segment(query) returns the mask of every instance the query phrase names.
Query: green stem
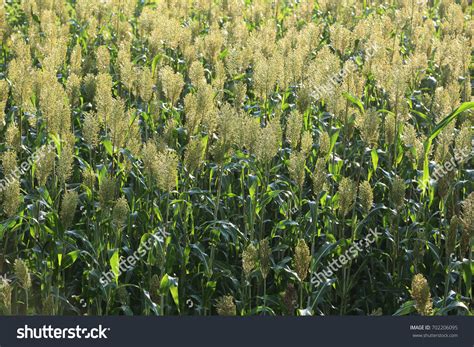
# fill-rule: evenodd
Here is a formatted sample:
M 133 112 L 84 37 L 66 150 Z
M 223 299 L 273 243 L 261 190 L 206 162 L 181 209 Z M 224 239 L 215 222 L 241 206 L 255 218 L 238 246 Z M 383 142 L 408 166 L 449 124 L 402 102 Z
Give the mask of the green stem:
M 217 189 L 217 193 L 215 202 L 214 219 L 216 222 L 218 214 L 219 210 L 220 200 L 221 190 L 222 184 L 223 168 L 221 167 L 219 167 L 218 184 Z

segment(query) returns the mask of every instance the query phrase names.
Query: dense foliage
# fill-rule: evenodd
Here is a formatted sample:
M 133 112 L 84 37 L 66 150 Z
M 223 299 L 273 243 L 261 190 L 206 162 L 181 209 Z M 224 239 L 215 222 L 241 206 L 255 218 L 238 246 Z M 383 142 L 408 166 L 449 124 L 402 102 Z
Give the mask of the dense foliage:
M 177 315 L 312 315 L 471 314 L 472 296 L 474 207 L 472 156 L 472 99 L 471 85 L 473 34 L 471 7 L 466 0 L 366 0 L 362 1 L 210 0 L 123 1 L 119 0 L 12 0 L 0 5 L 0 178 L 0 314 Z M 360 246 L 376 230 L 376 238 Z

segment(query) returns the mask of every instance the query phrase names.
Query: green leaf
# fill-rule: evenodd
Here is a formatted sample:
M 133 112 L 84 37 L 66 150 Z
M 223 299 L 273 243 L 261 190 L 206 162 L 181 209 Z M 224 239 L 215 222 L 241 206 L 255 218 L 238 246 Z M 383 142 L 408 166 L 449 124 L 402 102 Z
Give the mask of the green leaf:
M 321 262 L 322 258 L 326 256 L 329 253 L 335 248 L 336 248 L 339 243 L 340 242 L 335 242 L 337 243 L 325 243 L 313 257 L 315 267 Z
M 116 249 L 114 253 L 110 259 L 109 264 L 110 262 L 111 269 L 115 276 L 115 280 L 118 285 L 118 278 L 120 274 L 119 265 L 119 251 L 117 250 Z
M 376 148 L 372 149 L 371 154 L 372 163 L 374 171 L 375 172 L 378 166 L 379 157 L 376 149 L 374 149 Z
M 179 300 L 178 287 L 174 286 L 170 287 L 170 292 L 172 296 L 174 302 L 178 309 L 179 311 Z
M 361 112 L 364 113 L 365 113 L 364 105 L 362 103 L 359 99 L 346 92 L 343 93 L 343 94 L 346 98 L 348 100 L 353 104 L 358 107 Z
M 153 59 L 152 61 L 151 68 L 152 76 L 154 77 L 156 76 L 155 71 L 156 73 L 156 68 L 158 63 L 161 58 L 161 54 L 157 54 Z
M 415 302 L 411 300 L 406 302 L 392 315 L 397 316 L 407 315 L 415 311 Z
M 469 263 L 467 262 L 463 264 L 463 279 L 466 286 L 468 295 L 471 297 L 472 297 L 472 275 L 474 272 L 474 263 Z
M 168 289 L 170 284 L 169 283 L 168 274 L 164 274 L 160 282 L 160 291 L 163 293 Z
M 454 309 L 456 309 L 460 308 L 465 310 L 468 312 L 469 312 L 469 308 L 463 303 L 459 301 L 455 301 L 446 306 L 442 308 L 438 311 L 436 313 L 437 315 L 441 315 L 445 314 Z
M 53 141 L 57 151 L 59 152 L 61 147 L 60 139 L 59 136 L 55 134 L 51 134 L 50 136 Z
M 110 140 L 108 139 L 104 139 L 102 142 L 103 145 L 107 153 L 111 156 L 113 155 L 113 146 Z
M 305 309 L 300 309 L 298 310 L 299 316 L 311 316 L 313 315 L 313 311 L 312 313 L 311 309 L 307 308 Z
M 339 136 L 340 131 L 338 128 L 338 130 L 334 132 L 331 136 L 330 141 L 330 147 L 328 155 L 329 156 L 333 149 L 336 143 Z
M 65 269 L 69 267 L 74 264 L 74 263 L 77 259 L 80 253 L 80 250 L 75 250 L 70 252 L 65 256 L 63 265 L 63 269 Z M 58 255 L 59 257 L 59 254 Z M 61 266 L 61 263 L 60 264 Z
M 160 284 L 160 291 L 163 295 L 164 294 L 169 290 L 174 302 L 178 308 L 179 311 L 179 299 L 178 286 L 178 282 L 177 278 L 170 276 L 166 273 L 162 278 Z
M 413 109 L 412 109 L 409 111 L 417 115 L 423 119 L 423 120 L 428 121 L 428 116 L 423 113 Z

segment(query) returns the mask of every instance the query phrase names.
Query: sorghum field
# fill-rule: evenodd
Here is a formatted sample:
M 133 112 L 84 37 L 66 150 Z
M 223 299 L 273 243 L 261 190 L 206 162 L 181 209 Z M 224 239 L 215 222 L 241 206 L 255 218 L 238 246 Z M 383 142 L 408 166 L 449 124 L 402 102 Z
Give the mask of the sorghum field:
M 0 185 L 0 314 L 53 315 L 471 315 L 473 311 L 473 249 L 474 207 L 472 153 L 473 106 L 471 86 L 474 29 L 470 4 L 465 0 L 347 0 L 343 1 L 267 0 L 170 0 L 162 1 L 102 0 L 8 0 L 0 6 Z

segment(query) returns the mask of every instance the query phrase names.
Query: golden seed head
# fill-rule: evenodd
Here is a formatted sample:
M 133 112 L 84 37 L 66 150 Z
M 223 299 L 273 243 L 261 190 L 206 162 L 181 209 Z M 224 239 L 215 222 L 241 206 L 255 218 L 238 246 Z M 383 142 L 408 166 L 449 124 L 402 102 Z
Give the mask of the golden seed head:
M 72 225 L 79 200 L 78 192 L 74 191 L 66 191 L 63 196 L 61 207 L 60 219 L 64 229 L 68 229 Z
M 194 135 L 197 131 L 202 121 L 202 114 L 198 106 L 198 100 L 196 95 L 189 93 L 184 97 L 184 109 L 186 118 L 185 125 L 187 130 L 190 135 Z
M 79 76 L 75 74 L 71 74 L 67 80 L 66 85 L 66 92 L 71 106 L 78 106 L 79 102 L 80 102 L 81 90 L 80 91 L 82 81 L 80 77 Z
M 391 199 L 395 207 L 398 209 L 403 206 L 405 197 L 405 182 L 402 178 L 398 177 L 397 177 L 393 180 L 391 190 Z
M 254 245 L 251 242 L 243 252 L 242 255 L 242 265 L 245 276 L 248 277 L 250 274 L 255 268 L 257 264 L 258 258 L 258 252 Z
M 128 114 L 129 124 L 129 128 L 127 134 L 127 138 L 125 144 L 125 148 L 127 148 L 133 156 L 133 157 L 138 158 L 140 155 L 141 150 L 143 145 L 142 140 L 141 132 L 139 122 L 139 117 L 135 115 L 137 111 L 133 109 L 129 109 Z M 128 160 L 126 164 L 130 164 L 130 160 Z
M 260 123 L 258 118 L 252 116 L 245 113 L 240 113 L 239 128 L 237 134 L 236 142 L 236 146 L 242 149 L 250 150 L 256 147 L 259 140 L 258 136 L 260 131 Z
M 303 239 L 299 239 L 295 248 L 295 253 L 294 264 L 296 272 L 300 280 L 304 281 L 307 276 L 311 260 L 310 250 L 306 243 Z
M 193 86 L 198 87 L 202 85 L 207 83 L 205 76 L 205 71 L 203 66 L 201 62 L 199 61 L 194 61 L 191 65 L 189 69 L 189 75 L 191 82 Z
M 153 94 L 154 81 L 152 73 L 150 69 L 145 67 L 146 68 L 142 68 L 139 70 L 138 87 L 138 93 L 140 97 L 143 101 L 148 103 L 151 101 Z
M 360 183 L 359 188 L 359 197 L 362 208 L 364 214 L 368 213 L 372 207 L 373 203 L 373 191 L 371 186 L 369 182 L 368 181 L 364 181 Z
M 218 315 L 223 316 L 236 316 L 236 305 L 235 305 L 233 296 L 229 295 L 226 295 L 219 298 L 216 303 L 216 308 Z
M 113 225 L 120 230 L 126 225 L 130 211 L 130 209 L 126 198 L 124 197 L 120 197 L 115 203 L 112 213 L 112 217 Z
M 170 148 L 174 147 L 175 135 L 175 131 L 177 127 L 177 123 L 176 119 L 172 118 L 167 120 L 164 126 L 162 137 L 163 143 L 168 145 Z
M 435 149 L 435 160 L 439 163 L 443 164 L 451 158 L 451 153 L 450 149 L 454 139 L 453 136 L 452 131 L 445 131 L 449 129 L 444 129 L 444 131 L 439 134 L 437 138 L 437 145 Z M 453 123 L 449 128 L 454 129 Z
M 143 146 L 141 155 L 144 167 L 145 172 L 148 176 L 149 177 L 154 180 L 155 179 L 154 175 L 154 171 L 155 165 L 158 155 L 158 153 L 156 145 L 153 141 L 147 141 Z
M 129 131 L 130 117 L 132 110 L 132 108 L 128 114 L 125 110 L 125 102 L 121 99 L 112 99 L 112 112 L 110 118 L 110 122 L 107 124 L 109 129 L 109 135 L 112 143 L 115 149 L 119 149 L 124 147 L 126 143 L 127 137 Z
M 9 281 L 4 278 L 3 277 L 0 281 L 0 308 L 2 304 L 3 305 L 5 312 L 3 313 L 8 314 L 12 313 L 11 312 L 11 300 L 13 288 L 9 283 Z
M 184 85 L 184 81 L 183 76 L 179 73 L 175 73 L 170 66 L 165 66 L 160 70 L 159 74 L 163 92 L 169 100 L 173 106 L 178 100 Z
M 304 131 L 301 140 L 301 152 L 306 156 L 309 154 L 312 149 L 313 144 L 313 140 L 312 136 L 311 131 Z
M 414 301 L 415 301 L 415 305 L 416 309 L 420 315 L 427 316 L 432 315 L 432 304 L 429 285 L 425 277 L 421 274 L 418 274 L 413 277 L 411 287 L 411 295 Z
M 292 149 L 296 149 L 299 144 L 303 127 L 303 119 L 300 113 L 295 111 L 289 115 L 286 127 L 286 140 L 289 142 Z
M 40 108 L 46 121 L 48 129 L 51 133 L 60 135 L 71 130 L 71 113 L 69 105 L 69 99 L 67 94 L 63 87 L 57 80 L 56 76 L 45 71 L 39 77 L 43 78 L 44 82 L 41 84 L 40 95 Z
M 105 175 L 100 183 L 99 188 L 99 199 L 100 205 L 103 210 L 109 210 L 106 208 L 112 204 L 115 199 L 117 193 L 116 180 L 114 177 L 110 177 L 109 175 Z
M 455 139 L 455 153 L 464 154 L 464 156 L 468 156 L 472 154 L 473 148 L 473 141 L 472 143 L 473 137 L 472 129 L 469 121 L 465 121 L 461 127 L 458 134 Z
M 345 217 L 352 208 L 354 204 L 356 195 L 356 184 L 349 178 L 343 177 L 340 182 L 338 191 L 339 197 L 339 212 L 341 216 Z
M 74 75 L 81 76 L 82 74 L 82 50 L 80 44 L 76 44 L 76 45 L 71 53 L 70 64 L 70 70 L 71 74 L 76 74 Z
M 160 294 L 160 283 L 161 285 L 160 277 L 156 274 L 154 274 L 151 279 L 150 282 L 150 294 L 152 301 L 157 302 L 159 301 Z
M 184 157 L 184 164 L 188 172 L 192 173 L 196 170 L 202 165 L 203 161 L 203 157 L 204 147 L 202 141 L 199 137 L 194 137 L 189 141 Z
M 95 113 L 91 112 L 92 113 L 85 113 L 84 117 L 83 134 L 84 139 L 86 143 L 93 147 L 97 147 L 99 143 L 99 138 L 100 126 L 98 117 Z
M 312 178 L 313 188 L 313 195 L 316 197 L 324 190 L 326 189 L 327 177 L 327 173 L 325 161 L 323 158 L 319 158 L 316 163 L 315 166 L 314 170 L 311 177 Z
M 108 48 L 105 46 L 100 46 L 97 48 L 96 57 L 96 65 L 98 72 L 104 74 L 108 74 L 109 72 L 110 60 L 110 54 Z
M 88 168 L 82 172 L 83 182 L 84 185 L 90 189 L 93 190 L 95 186 L 96 179 L 96 175 L 94 171 L 92 169 Z
M 22 201 L 22 198 L 20 190 L 20 180 L 16 178 L 11 178 L 8 185 L 4 189 L 1 193 L 2 193 L 3 197 L 3 211 L 7 217 L 12 217 L 16 215 Z
M 6 33 L 8 29 L 7 21 L 6 17 L 5 4 L 3 3 L 1 4 L 0 5 L 0 40 L 2 40 L 3 41 L 6 37 Z
M 356 118 L 356 127 L 359 129 L 361 138 L 367 146 L 372 147 L 376 146 L 378 139 L 379 133 L 380 119 L 377 112 L 373 111 L 369 111 L 361 114 Z
M 6 177 L 12 173 L 17 167 L 17 156 L 16 152 L 12 150 L 9 150 L 2 154 L 1 159 L 4 175 Z
M 217 25 L 212 25 L 209 31 L 208 35 L 205 36 L 201 42 L 203 52 L 206 58 L 211 61 L 215 64 L 217 60 L 217 58 L 221 51 L 221 48 L 224 42 L 224 38 L 222 33 Z
M 100 121 L 108 124 L 112 113 L 113 112 L 114 100 L 112 96 L 112 88 L 113 84 L 111 75 L 107 73 L 99 73 L 96 78 L 95 95 L 95 100 L 97 111 L 97 115 Z
M 9 86 L 7 81 L 5 80 L 0 80 L 0 130 L 2 130 L 5 124 L 5 109 L 8 97 L 9 90 Z
M 179 161 L 176 152 L 166 149 L 158 153 L 156 162 L 154 164 L 154 168 L 153 170 L 156 176 L 154 177 L 156 178 L 158 187 L 163 190 L 169 192 L 176 188 L 178 177 L 178 165 Z
M 69 180 L 73 173 L 74 155 L 74 143 L 64 141 L 61 149 L 61 153 L 58 160 L 57 167 L 57 174 L 62 185 Z M 71 134 L 73 139 L 74 136 Z
M 131 60 L 130 44 L 127 42 L 123 42 L 125 43 L 120 44 L 117 59 L 119 66 L 120 77 L 121 81 L 124 85 L 127 90 L 131 91 L 135 83 L 137 78 L 133 64 Z
M 421 164 L 423 159 L 424 153 L 424 147 L 422 139 L 418 135 L 416 130 L 414 126 L 409 123 L 405 124 L 403 129 L 402 140 L 405 146 L 409 147 L 410 150 L 407 153 L 409 158 L 414 160 Z M 414 151 L 415 155 L 412 154 L 412 151 Z
M 331 37 L 331 44 L 336 50 L 340 52 L 340 54 L 344 55 L 354 42 L 352 32 L 341 24 L 335 23 L 329 29 Z
M 13 121 L 7 128 L 5 135 L 5 143 L 9 148 L 19 152 L 21 148 L 21 139 L 19 129 Z
M 385 139 L 386 145 L 389 145 L 394 144 L 395 138 L 396 125 L 396 121 L 395 116 L 391 114 L 387 114 L 384 121 L 384 125 Z
M 319 138 L 319 144 L 320 156 L 324 157 L 329 153 L 330 147 L 330 137 L 328 132 L 324 131 L 325 132 L 322 132 Z
M 277 117 L 272 119 L 266 127 L 259 130 L 259 140 L 254 146 L 253 151 L 257 159 L 263 163 L 268 163 L 277 153 L 280 147 L 281 139 L 281 132 L 282 134 L 279 118 Z
M 247 87 L 245 83 L 241 82 L 238 82 L 234 84 L 234 106 L 238 108 L 240 108 L 245 102 L 246 95 L 247 91 Z
M 12 88 L 12 93 L 13 99 L 17 105 L 19 105 L 23 111 L 28 111 L 33 112 L 34 108 L 32 103 L 31 98 L 33 94 L 33 77 L 31 73 L 31 61 L 22 61 L 18 58 L 14 58 L 9 64 L 8 69 L 8 77 L 11 82 Z M 28 51 L 29 54 L 29 48 Z
M 37 151 L 41 154 L 39 158 L 36 162 L 36 166 L 35 175 L 39 186 L 42 187 L 45 185 L 54 168 L 56 157 L 56 152 L 50 145 L 44 145 Z
M 96 83 L 96 78 L 92 73 L 91 75 L 90 73 L 85 75 L 82 81 L 83 93 L 84 99 L 91 102 L 94 100 L 96 93 L 97 86 Z
M 306 154 L 303 152 L 292 152 L 288 164 L 288 169 L 292 180 L 295 181 L 300 190 L 304 189 L 303 188 L 305 176 L 305 170 Z
M 256 53 L 254 60 L 255 60 L 253 78 L 254 76 L 254 88 L 256 96 L 264 100 L 269 94 L 273 92 L 278 76 L 282 76 L 283 64 L 282 58 L 280 54 L 275 54 L 273 57 L 267 58 L 261 53 Z
M 30 272 L 26 264 L 23 260 L 19 258 L 15 260 L 14 266 L 14 270 L 16 277 L 20 283 L 21 287 L 27 290 L 31 287 L 31 279 Z

